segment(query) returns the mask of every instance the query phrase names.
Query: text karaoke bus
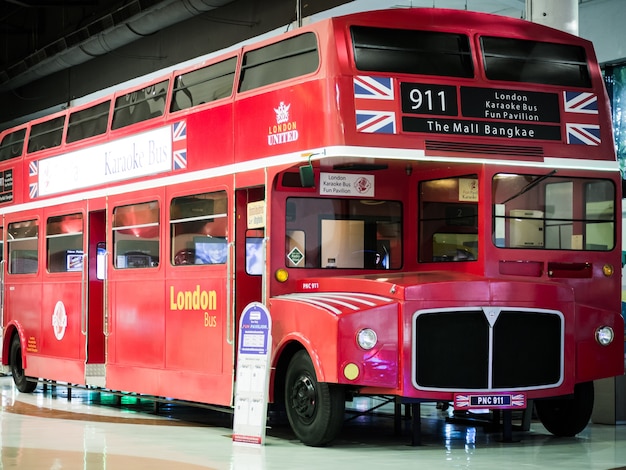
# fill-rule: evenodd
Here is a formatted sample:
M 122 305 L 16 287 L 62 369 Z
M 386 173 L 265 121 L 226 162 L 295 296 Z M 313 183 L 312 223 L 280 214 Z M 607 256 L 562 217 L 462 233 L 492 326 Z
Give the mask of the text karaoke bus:
M 613 145 L 608 102 L 591 42 L 523 20 L 465 11 L 414 8 L 359 13 L 325 20 L 222 54 L 124 91 L 9 129 L 0 135 L 0 208 L 2 232 L 2 364 L 21 392 L 33 391 L 39 379 L 224 406 L 233 406 L 239 317 L 250 302 L 263 302 L 272 317 L 270 401 L 284 407 L 295 436 L 308 445 L 325 445 L 336 437 L 343 423 L 345 401 L 357 396 L 394 396 L 397 403 L 450 402 L 457 409 L 523 409 L 533 403 L 544 426 L 555 435 L 575 435 L 587 425 L 593 405 L 593 380 L 623 374 L 623 320 L 620 313 L 621 181 Z

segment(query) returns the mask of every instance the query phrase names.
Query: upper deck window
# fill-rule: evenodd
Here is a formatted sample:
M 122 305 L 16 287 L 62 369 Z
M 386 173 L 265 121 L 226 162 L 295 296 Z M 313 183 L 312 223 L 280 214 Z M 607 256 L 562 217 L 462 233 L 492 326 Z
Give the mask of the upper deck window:
M 358 70 L 380 72 L 418 74 L 470 78 L 474 76 L 469 40 L 466 35 L 439 32 L 366 27 L 352 25 L 351 29 L 354 51 L 355 65 Z
M 25 128 L 21 129 L 5 135 L 0 144 L 0 161 L 2 161 L 18 157 L 22 155 L 23 150 L 23 146 L 26 130 Z
M 237 58 L 233 57 L 224 61 L 183 74 L 176 76 L 172 101 L 170 111 L 174 112 L 220 99 L 228 97 L 232 94 Z
M 110 100 L 91 107 L 72 113 L 69 118 L 68 131 L 66 138 L 67 143 L 73 142 L 98 135 L 105 133 L 107 129 L 109 111 L 110 107 Z
M 115 108 L 113 118 L 112 129 L 117 129 L 163 115 L 167 96 L 168 80 L 166 80 L 126 94 L 117 98 L 115 102 Z
M 65 123 L 65 116 L 61 116 L 35 125 L 32 125 L 28 143 L 28 152 L 31 153 L 39 151 L 48 148 L 59 146 L 62 140 L 64 123 Z
M 319 61 L 319 56 L 316 37 L 313 33 L 305 33 L 258 49 L 246 52 L 243 57 L 241 76 L 239 87 L 240 92 L 251 90 L 266 85 L 311 73 L 318 69 Z
M 591 87 L 591 81 L 585 51 L 581 46 L 495 37 L 482 37 L 481 41 L 487 78 L 493 80 L 536 83 L 550 85 L 585 87 Z

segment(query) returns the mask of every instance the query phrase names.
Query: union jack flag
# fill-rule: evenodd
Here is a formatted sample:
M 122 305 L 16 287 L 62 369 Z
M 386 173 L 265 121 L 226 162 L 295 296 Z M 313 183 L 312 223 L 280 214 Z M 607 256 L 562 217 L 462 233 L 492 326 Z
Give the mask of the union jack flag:
M 600 130 L 600 126 L 596 124 L 584 124 L 566 123 L 567 144 L 594 145 L 598 145 L 601 143 Z
M 458 395 L 454 398 L 456 398 L 455 406 L 458 408 L 470 407 L 470 397 L 466 395 Z
M 174 170 L 187 169 L 187 151 L 186 147 L 187 141 L 187 134 L 186 121 L 180 121 L 172 124 L 172 140 L 173 150 Z
M 526 402 L 525 395 L 523 394 L 516 394 L 511 396 L 511 405 L 514 407 L 526 408 Z
M 38 161 L 31 161 L 29 164 L 29 197 L 32 199 L 38 197 Z
M 574 113 L 594 114 L 598 114 L 598 102 L 597 95 L 587 92 L 579 92 L 563 91 L 564 101 L 564 108 L 565 112 Z
M 598 146 L 601 142 L 600 128 L 598 124 L 598 98 L 596 94 L 587 92 L 581 92 L 563 91 L 563 99 L 566 125 L 566 138 L 568 144 L 587 145 Z
M 358 132 L 369 133 L 396 133 L 396 118 L 393 82 L 390 77 L 381 77 L 355 76 L 353 80 L 354 84 L 355 109 L 356 117 L 356 127 Z

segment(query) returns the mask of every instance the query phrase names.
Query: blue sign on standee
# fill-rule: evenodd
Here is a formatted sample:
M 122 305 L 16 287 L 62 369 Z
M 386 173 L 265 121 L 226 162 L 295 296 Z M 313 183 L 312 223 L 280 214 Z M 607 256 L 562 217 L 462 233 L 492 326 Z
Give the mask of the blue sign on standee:
M 271 321 L 266 308 L 263 304 L 257 302 L 253 302 L 246 307 L 242 314 L 240 322 L 239 354 L 262 355 L 267 355 L 269 346 L 268 341 L 271 331 Z

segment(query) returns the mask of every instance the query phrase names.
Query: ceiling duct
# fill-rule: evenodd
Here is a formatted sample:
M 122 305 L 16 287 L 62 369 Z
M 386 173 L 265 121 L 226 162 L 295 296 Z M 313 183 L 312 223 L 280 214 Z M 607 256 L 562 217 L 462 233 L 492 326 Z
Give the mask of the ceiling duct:
M 227 5 L 235 0 L 134 0 L 123 7 L 32 54 L 0 74 L 0 92 L 10 90 L 108 53 L 116 49 L 175 24 L 211 10 Z

